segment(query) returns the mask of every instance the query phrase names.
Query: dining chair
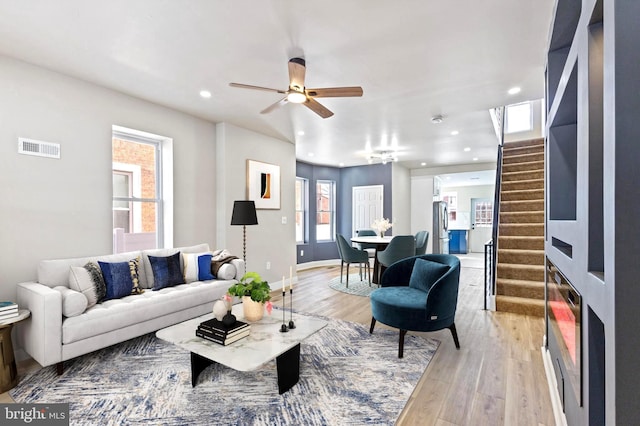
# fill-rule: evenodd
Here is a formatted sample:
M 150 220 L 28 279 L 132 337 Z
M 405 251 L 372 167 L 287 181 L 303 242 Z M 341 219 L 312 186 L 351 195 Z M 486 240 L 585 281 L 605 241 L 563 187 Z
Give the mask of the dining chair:
M 415 254 L 416 256 L 425 254 L 429 236 L 429 232 L 427 231 L 418 231 L 420 232 L 416 233 L 415 240 L 416 241 Z
M 378 251 L 377 256 L 380 266 L 380 274 L 382 275 L 387 267 L 402 259 L 415 256 L 415 239 L 413 235 L 399 235 L 393 237 L 387 247 L 383 251 Z
M 365 278 L 367 278 L 367 272 L 369 285 L 371 285 L 371 274 L 368 254 L 365 250 L 360 250 L 351 246 L 342 234 L 336 234 L 336 240 L 341 260 L 340 282 L 342 282 L 343 269 L 345 262 L 347 266 L 346 271 L 346 286 L 348 289 L 349 279 L 349 266 L 353 263 L 358 263 L 360 267 L 360 278 L 362 281 L 362 264 L 365 264 Z
M 371 258 L 375 257 L 377 248 L 376 244 L 368 243 L 359 243 L 359 249 L 366 251 Z M 376 232 L 371 229 L 363 229 L 357 231 L 357 237 L 368 236 L 377 236 Z

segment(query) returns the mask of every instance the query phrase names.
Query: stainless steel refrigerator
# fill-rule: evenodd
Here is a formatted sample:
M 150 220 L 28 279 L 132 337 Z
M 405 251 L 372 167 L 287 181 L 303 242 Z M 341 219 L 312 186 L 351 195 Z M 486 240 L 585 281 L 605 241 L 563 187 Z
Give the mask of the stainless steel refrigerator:
M 433 203 L 433 254 L 448 254 L 449 252 L 448 215 L 447 203 L 443 201 L 437 201 Z

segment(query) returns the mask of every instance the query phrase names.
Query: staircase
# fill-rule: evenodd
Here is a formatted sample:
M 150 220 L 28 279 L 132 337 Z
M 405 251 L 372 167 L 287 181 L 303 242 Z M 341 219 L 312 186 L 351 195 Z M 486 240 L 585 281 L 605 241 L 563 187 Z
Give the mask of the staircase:
M 496 310 L 543 317 L 544 315 L 544 139 L 505 143 L 503 148 L 502 179 L 500 198 L 496 284 Z

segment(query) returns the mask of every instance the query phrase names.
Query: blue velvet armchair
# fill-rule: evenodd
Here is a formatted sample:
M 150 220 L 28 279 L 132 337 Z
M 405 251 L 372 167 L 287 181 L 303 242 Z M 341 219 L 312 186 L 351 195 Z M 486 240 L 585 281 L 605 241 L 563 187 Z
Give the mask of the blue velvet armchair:
M 458 295 L 460 267 L 460 261 L 456 256 L 445 254 L 429 254 L 401 260 L 388 267 L 382 276 L 379 288 L 373 291 L 370 296 L 372 315 L 370 331 L 372 334 L 377 321 L 400 330 L 398 357 L 403 358 L 404 337 L 407 331 L 429 332 L 448 328 L 451 332 L 456 348 L 460 346 L 454 322 Z

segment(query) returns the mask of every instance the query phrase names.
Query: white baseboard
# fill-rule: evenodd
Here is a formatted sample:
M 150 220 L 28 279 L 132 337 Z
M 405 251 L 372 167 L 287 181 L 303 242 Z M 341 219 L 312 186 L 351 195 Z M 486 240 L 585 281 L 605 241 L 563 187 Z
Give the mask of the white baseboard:
M 567 421 L 562 408 L 562 403 L 556 387 L 557 383 L 552 361 L 548 350 L 543 346 L 541 350 L 542 357 L 546 375 L 548 384 L 550 397 L 551 400 L 556 426 L 567 426 Z
M 299 271 L 310 269 L 318 267 L 331 266 L 340 266 L 340 259 L 329 259 L 327 260 L 314 261 L 303 263 L 297 264 L 296 270 Z

